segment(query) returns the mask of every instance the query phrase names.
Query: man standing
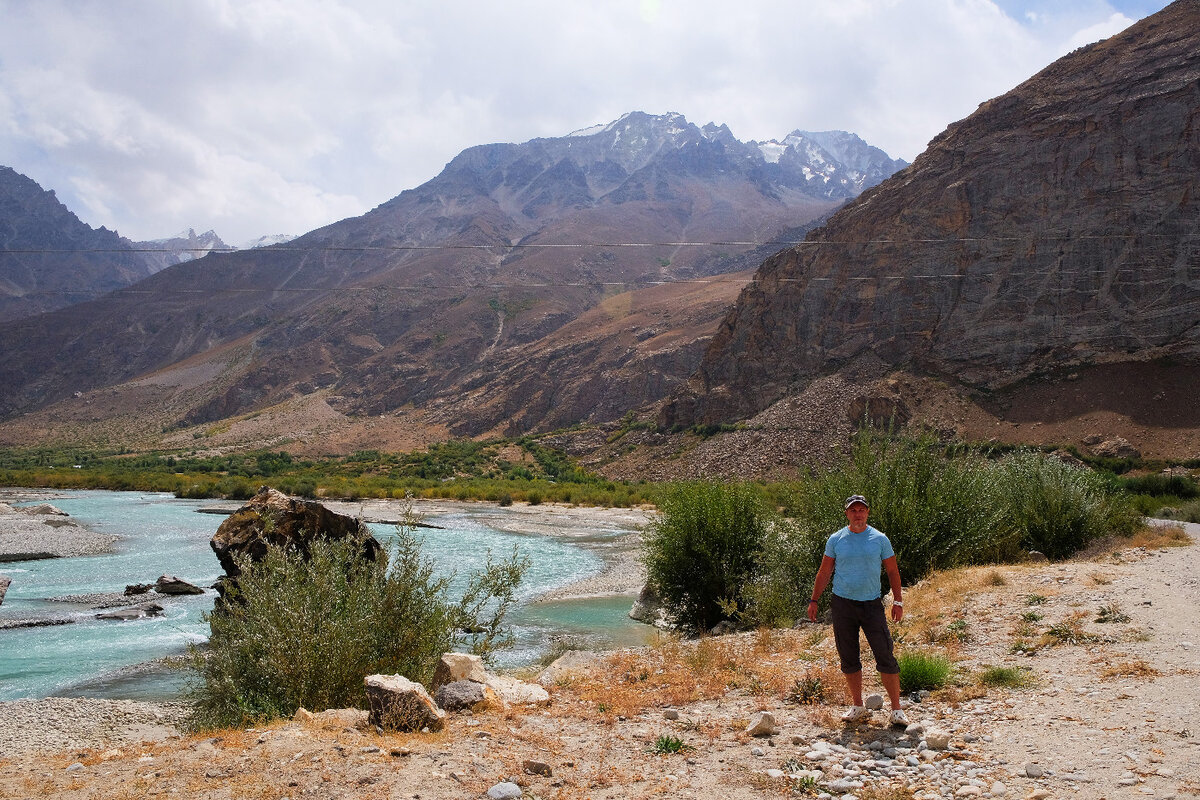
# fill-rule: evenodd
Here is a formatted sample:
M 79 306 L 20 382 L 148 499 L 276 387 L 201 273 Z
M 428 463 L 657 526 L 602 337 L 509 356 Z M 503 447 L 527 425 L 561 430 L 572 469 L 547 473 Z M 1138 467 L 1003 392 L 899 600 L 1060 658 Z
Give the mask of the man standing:
M 844 510 L 849 524 L 832 535 L 827 542 L 823 559 L 815 580 L 812 598 L 807 610 L 808 618 L 816 622 L 818 599 L 832 578 L 831 612 L 836 646 L 853 706 L 841 718 L 846 722 L 857 722 L 871 717 L 863 702 L 859 634 L 860 628 L 865 633 L 891 704 L 890 725 L 908 725 L 900 704 L 899 668 L 893 653 L 893 644 L 882 604 L 880 581 L 881 566 L 886 570 L 892 597 L 891 618 L 898 623 L 903 615 L 900 573 L 891 543 L 883 533 L 868 525 L 869 505 L 863 495 L 853 495 L 846 500 Z

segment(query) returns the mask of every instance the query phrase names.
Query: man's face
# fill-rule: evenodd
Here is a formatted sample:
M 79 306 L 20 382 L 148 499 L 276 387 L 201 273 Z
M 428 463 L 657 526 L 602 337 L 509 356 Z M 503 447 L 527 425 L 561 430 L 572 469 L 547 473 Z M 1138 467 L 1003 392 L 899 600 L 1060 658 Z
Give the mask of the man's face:
M 856 502 L 849 507 L 845 512 L 846 517 L 853 527 L 861 527 L 865 525 L 867 521 L 869 513 L 868 507 L 861 503 Z

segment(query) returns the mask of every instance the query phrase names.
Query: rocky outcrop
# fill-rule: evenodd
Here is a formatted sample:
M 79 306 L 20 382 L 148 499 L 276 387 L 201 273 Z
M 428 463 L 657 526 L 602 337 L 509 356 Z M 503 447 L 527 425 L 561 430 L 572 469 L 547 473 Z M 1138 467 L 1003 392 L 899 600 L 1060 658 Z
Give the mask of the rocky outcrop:
M 334 512 L 317 502 L 294 498 L 264 486 L 253 498 L 223 521 L 209 543 L 229 579 L 236 578 L 240 573 L 234 557 L 240 555 L 257 562 L 265 558 L 269 546 L 289 547 L 306 554 L 313 540 L 321 538 L 338 540 L 349 539 L 360 543 L 363 555 L 374 560 L 382 548 L 361 520 Z
M 747 418 L 819 376 L 851 367 L 863 357 L 988 389 L 1006 387 L 1029 375 L 1076 365 L 1175 357 L 1183 369 L 1200 362 L 1200 203 L 1194 177 L 1200 173 L 1200 3 L 1182 0 L 1111 38 L 1075 51 L 938 135 L 912 166 L 860 196 L 799 246 L 781 252 L 763 264 L 717 332 L 694 381 L 664 409 L 661 421 L 669 425 Z
M 11 579 L 4 575 L 0 575 L 0 604 L 2 604 L 7 591 L 11 583 Z
M 464 680 L 482 684 L 487 682 L 488 676 L 482 659 L 479 655 L 464 653 L 446 653 L 441 656 L 430 685 L 435 692 L 439 687 L 447 684 Z

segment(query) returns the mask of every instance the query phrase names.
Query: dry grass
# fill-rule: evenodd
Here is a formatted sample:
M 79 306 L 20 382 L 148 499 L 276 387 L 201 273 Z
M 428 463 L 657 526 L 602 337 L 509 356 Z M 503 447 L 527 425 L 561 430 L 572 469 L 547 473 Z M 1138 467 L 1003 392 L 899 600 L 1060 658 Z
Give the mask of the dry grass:
M 1100 676 L 1102 680 L 1106 680 L 1118 678 L 1143 678 L 1147 679 L 1160 676 L 1162 673 L 1140 658 L 1132 661 L 1117 662 L 1101 670 Z
M 1124 548 L 1144 547 L 1150 549 L 1156 548 L 1189 546 L 1195 544 L 1182 527 L 1174 526 L 1147 526 L 1138 530 L 1130 538 L 1118 540 Z
M 1094 585 L 1109 585 L 1114 581 L 1111 577 L 1105 574 L 1098 572 L 1092 572 L 1089 577 Z
M 690 642 L 672 641 L 640 651 L 624 651 L 611 656 L 596 668 L 577 676 L 562 690 L 580 703 L 583 716 L 631 717 L 649 708 L 680 706 L 699 701 L 719 698 L 732 689 L 739 689 L 755 697 L 785 699 L 800 679 L 807 675 L 821 682 L 831 692 L 842 684 L 840 678 L 829 665 L 828 644 L 822 636 L 813 649 L 814 636 L 804 630 L 772 630 L 737 636 L 706 638 Z
M 983 586 L 994 587 L 1004 586 L 1008 584 L 1008 580 L 1002 573 L 997 570 L 992 570 L 984 576 L 983 582 Z

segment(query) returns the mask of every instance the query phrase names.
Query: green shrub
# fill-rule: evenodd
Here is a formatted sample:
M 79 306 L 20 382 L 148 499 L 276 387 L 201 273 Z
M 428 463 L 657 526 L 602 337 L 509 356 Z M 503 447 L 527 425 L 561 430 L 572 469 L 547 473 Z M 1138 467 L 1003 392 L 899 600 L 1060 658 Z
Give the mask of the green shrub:
M 295 551 L 272 546 L 262 562 L 239 561 L 241 575 L 219 608 L 206 617 L 212 631 L 207 647 L 192 647 L 189 658 L 197 674 L 188 692 L 194 704 L 190 724 L 197 729 L 235 726 L 293 714 L 301 706 L 311 710 L 365 706 L 364 676 L 375 673 L 400 674 L 427 684 L 442 653 L 467 644 L 484 656 L 507 642 L 502 622 L 528 564 L 515 553 L 502 562 L 491 562 L 470 580 L 463 596 L 455 602 L 447 596 L 451 576 L 438 577 L 409 529 L 400 529 L 397 540 L 374 561 L 365 560 L 354 542 L 315 541 L 306 559 Z
M 900 670 L 900 685 L 903 692 L 938 689 L 946 685 L 953 670 L 953 664 L 945 656 L 914 650 L 902 652 L 897 659 Z
M 659 500 L 659 515 L 649 527 L 643 541 L 643 558 L 650 582 L 657 590 L 669 612 L 680 625 L 696 630 L 707 630 L 719 622 L 737 617 L 747 606 L 746 586 L 755 576 L 772 515 L 763 500 L 762 492 L 750 484 L 724 484 L 712 482 L 690 482 L 672 485 Z
M 1002 667 L 992 666 L 985 669 L 979 676 L 979 681 L 983 686 L 994 687 L 1019 688 L 1029 683 L 1026 674 L 1018 667 Z
M 1060 559 L 1071 555 L 1102 535 L 1132 533 L 1139 518 L 1125 497 L 1112 491 L 1104 477 L 1090 470 L 1073 467 L 1056 458 L 1032 451 L 1022 451 L 1003 458 L 996 467 L 1000 504 L 1006 512 L 1004 518 L 1008 538 L 1016 538 L 1023 550 L 1038 550 L 1051 559 Z

